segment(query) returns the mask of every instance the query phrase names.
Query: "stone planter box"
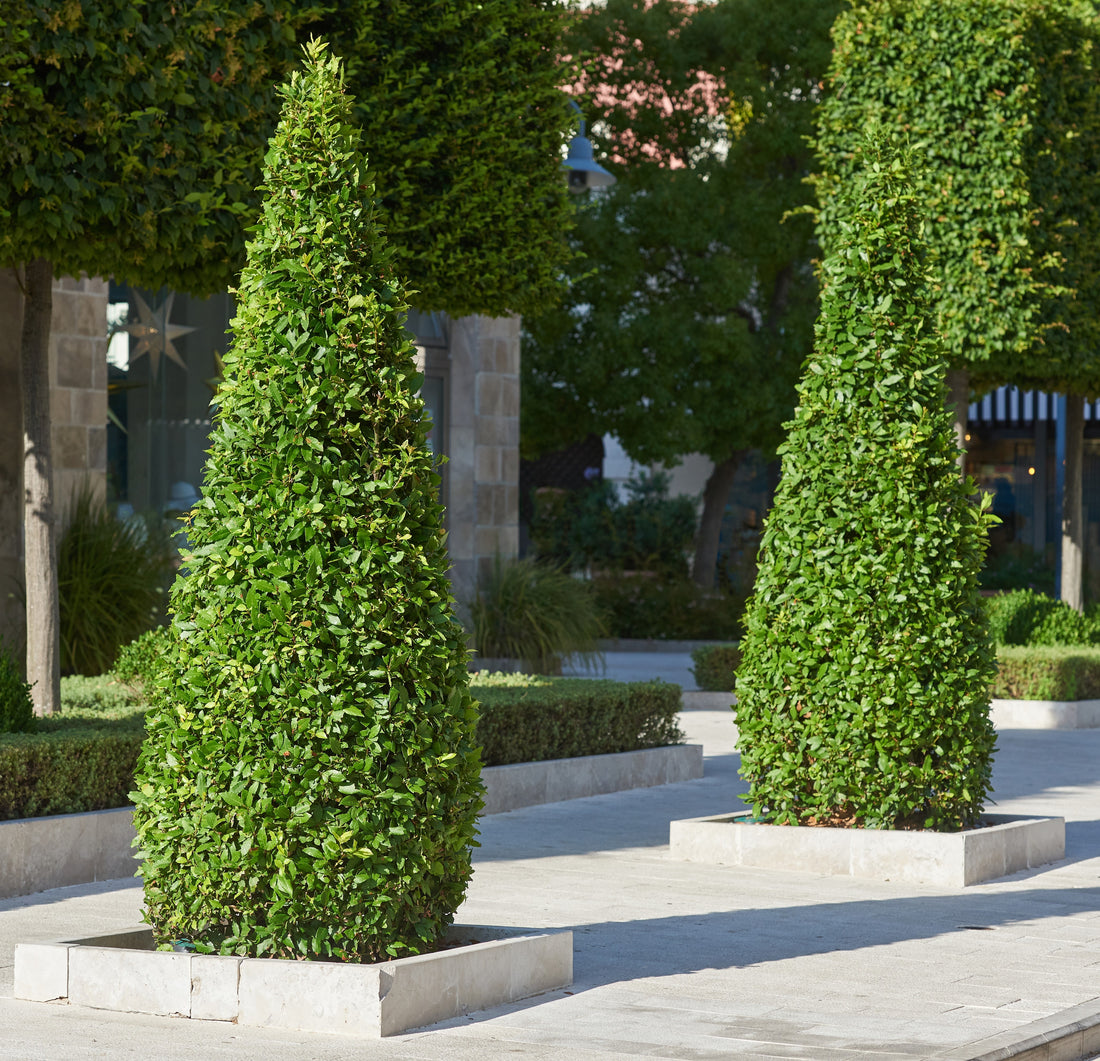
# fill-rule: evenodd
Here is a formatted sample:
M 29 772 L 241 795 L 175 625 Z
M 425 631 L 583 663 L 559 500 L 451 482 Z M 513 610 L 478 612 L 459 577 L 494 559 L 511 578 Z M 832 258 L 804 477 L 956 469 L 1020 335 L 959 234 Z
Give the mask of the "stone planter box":
M 673 859 L 778 870 L 788 870 L 950 887 L 969 886 L 1065 858 L 1065 822 L 1063 818 L 1029 818 L 999 814 L 984 814 L 985 827 L 953 833 L 767 825 L 748 821 L 752 814 L 745 812 L 674 821 L 670 825 L 670 854 Z
M 378 1038 L 567 986 L 572 982 L 572 932 L 564 931 L 536 933 L 496 928 L 455 926 L 449 934 L 453 942 L 476 941 L 432 954 L 367 965 L 269 959 L 252 959 L 155 951 L 150 929 L 138 929 L 109 936 L 52 944 L 18 944 L 15 949 L 14 997 L 39 1002 L 59 1001 L 99 1009 L 231 1022 L 238 1025 L 345 1034 Z
M 135 834 L 132 823 L 132 808 L 126 807 L 95 812 L 6 821 L 0 822 L 0 899 L 64 886 L 133 876 L 138 866 L 131 847 Z
M 66 886 L 134 876 L 139 864 L 131 846 L 135 837 L 131 806 L 103 811 L 0 822 L 0 899 Z M 700 778 L 704 775 L 702 745 L 675 745 L 622 753 L 483 768 L 482 779 L 486 787 L 486 804 L 483 814 L 494 814 L 532 805 Z
M 997 729 L 1073 729 L 1100 728 L 1100 700 L 1059 701 L 992 699 L 990 716 Z
M 486 788 L 484 815 L 489 815 L 534 805 L 696 779 L 703 777 L 703 749 L 701 745 L 673 745 L 664 747 L 604 755 L 598 755 L 487 767 L 482 770 L 482 778 Z

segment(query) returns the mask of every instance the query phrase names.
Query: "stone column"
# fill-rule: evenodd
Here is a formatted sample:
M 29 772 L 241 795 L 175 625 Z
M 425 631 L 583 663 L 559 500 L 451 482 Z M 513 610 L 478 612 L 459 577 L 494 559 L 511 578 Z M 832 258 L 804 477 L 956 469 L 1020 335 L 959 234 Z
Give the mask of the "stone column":
M 464 605 L 473 597 L 480 576 L 490 569 L 496 554 L 506 559 L 518 556 L 519 536 L 519 397 L 520 319 L 471 316 L 452 321 L 450 335 L 450 383 L 447 488 L 449 547 L 452 563 L 452 582 L 457 600 Z
M 107 375 L 106 361 L 108 285 L 106 280 L 83 277 L 55 281 L 50 353 L 54 500 L 61 526 L 65 523 L 73 493 L 87 482 L 101 499 L 105 495 L 106 475 Z

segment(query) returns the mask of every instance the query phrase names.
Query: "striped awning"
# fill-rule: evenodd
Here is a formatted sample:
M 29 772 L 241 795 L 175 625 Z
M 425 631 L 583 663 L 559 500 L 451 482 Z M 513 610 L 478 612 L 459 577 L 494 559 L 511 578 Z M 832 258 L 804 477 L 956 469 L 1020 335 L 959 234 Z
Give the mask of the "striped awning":
M 1057 421 L 1057 396 L 1034 390 L 1022 391 L 1015 387 L 1001 387 L 970 404 L 968 410 L 968 423 L 1008 426 L 1029 426 L 1038 421 Z M 1100 401 L 1085 402 L 1084 413 L 1085 421 L 1100 421 Z

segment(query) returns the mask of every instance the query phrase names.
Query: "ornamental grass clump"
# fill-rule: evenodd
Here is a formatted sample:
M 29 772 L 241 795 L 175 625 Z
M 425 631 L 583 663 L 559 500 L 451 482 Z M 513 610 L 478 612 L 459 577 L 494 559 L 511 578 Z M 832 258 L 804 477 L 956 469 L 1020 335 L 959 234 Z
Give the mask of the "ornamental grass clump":
M 186 937 L 203 953 L 367 961 L 424 952 L 442 937 L 466 891 L 482 790 L 463 631 L 453 617 L 437 487 L 411 345 L 404 330 L 406 297 L 375 219 L 374 191 L 350 116 L 339 64 L 316 42 L 308 47 L 306 67 L 284 87 L 281 119 L 266 158 L 263 211 L 248 252 L 200 503 L 191 516 L 188 574 L 173 586 L 171 656 L 148 719 L 148 735 L 136 779 L 136 813 L 147 916 L 161 945 Z
M 971 501 L 975 486 L 959 479 L 951 415 L 946 409 L 942 349 L 930 326 L 927 270 L 922 262 L 921 221 L 908 172 L 911 160 L 880 139 L 865 142 L 860 177 L 848 186 L 836 211 L 843 231 L 823 265 L 823 293 L 814 349 L 798 388 L 799 401 L 782 453 L 782 478 L 763 541 L 737 677 L 739 748 L 755 814 L 777 823 L 953 830 L 975 823 L 990 789 L 994 733 L 988 714 L 989 688 L 997 670 L 980 603 L 977 579 L 986 543 L 987 500 Z

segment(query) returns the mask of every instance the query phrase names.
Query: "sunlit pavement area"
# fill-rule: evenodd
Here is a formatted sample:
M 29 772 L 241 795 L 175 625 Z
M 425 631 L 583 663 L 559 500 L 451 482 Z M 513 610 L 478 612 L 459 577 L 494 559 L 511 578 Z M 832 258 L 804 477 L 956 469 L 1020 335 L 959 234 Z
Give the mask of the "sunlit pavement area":
M 133 926 L 140 921 L 141 892 L 136 880 L 70 888 L 0 902 L 0 1058 L 232 1058 L 297 1059 L 380 1058 L 656 1058 L 969 1059 L 1100 1012 L 1100 731 L 1004 731 L 995 771 L 997 810 L 1067 818 L 1067 859 L 979 887 L 951 889 L 676 862 L 668 854 L 668 821 L 738 808 L 739 782 L 731 712 L 697 709 L 681 716 L 690 740 L 705 744 L 706 776 L 703 780 L 534 807 L 484 819 L 473 880 L 460 922 L 574 930 L 575 980 L 573 987 L 382 1041 L 257 1029 L 21 1002 L 12 999 L 12 955 L 16 942 L 75 938 Z M 664 677 L 691 686 L 688 656 L 674 653 L 608 653 L 607 678 Z

